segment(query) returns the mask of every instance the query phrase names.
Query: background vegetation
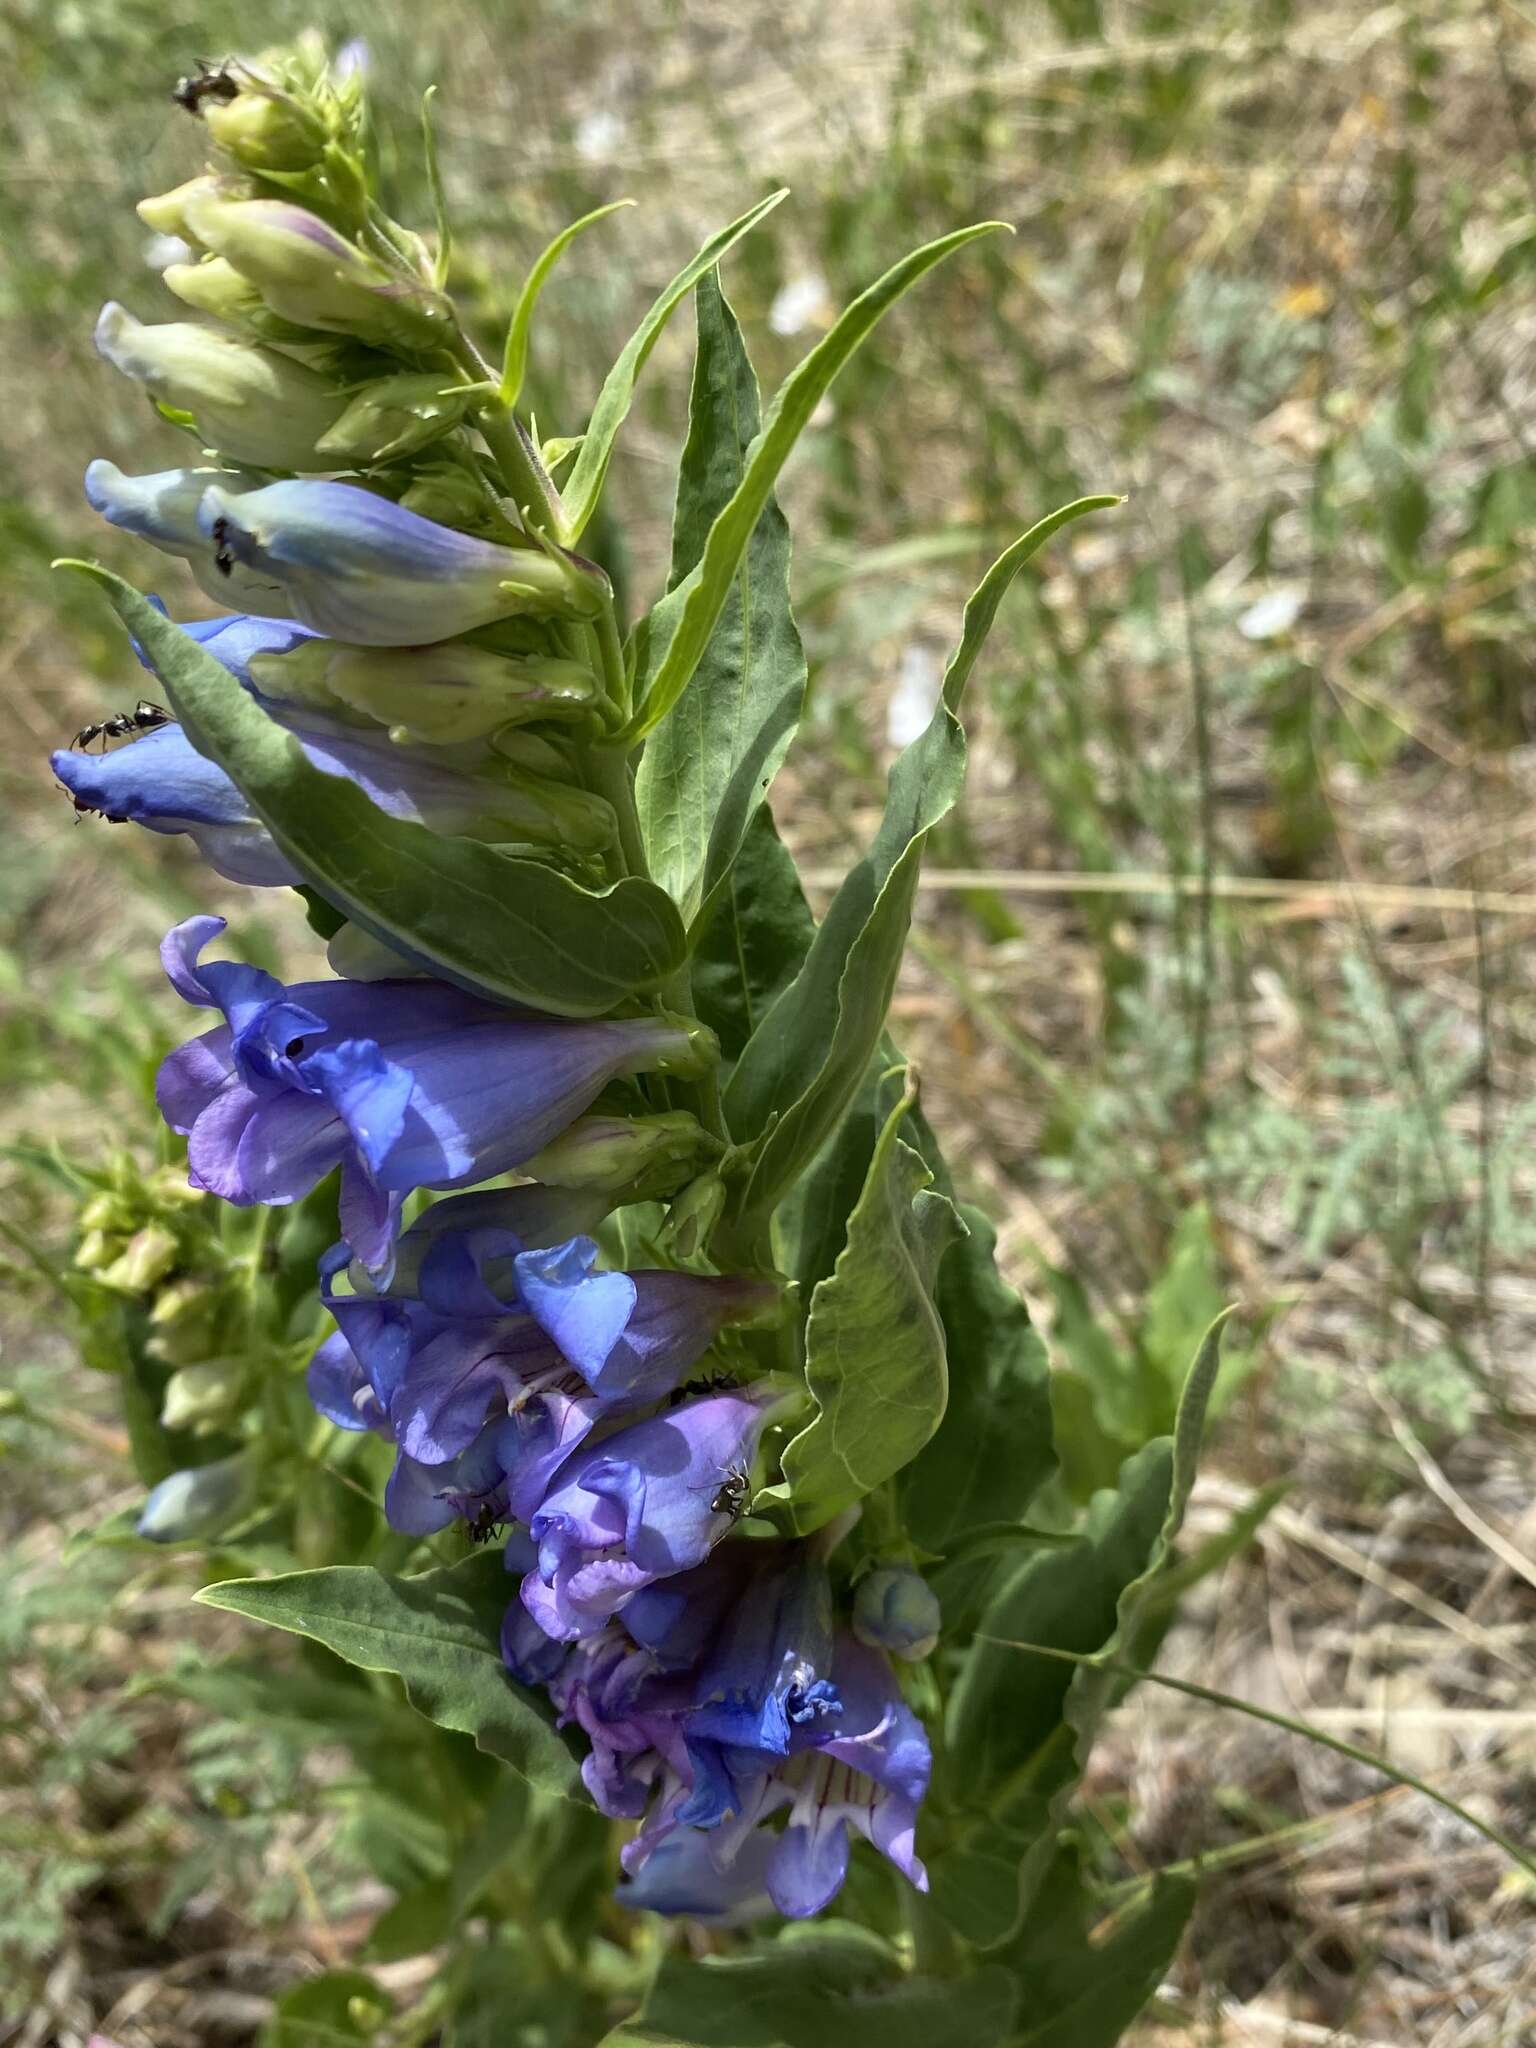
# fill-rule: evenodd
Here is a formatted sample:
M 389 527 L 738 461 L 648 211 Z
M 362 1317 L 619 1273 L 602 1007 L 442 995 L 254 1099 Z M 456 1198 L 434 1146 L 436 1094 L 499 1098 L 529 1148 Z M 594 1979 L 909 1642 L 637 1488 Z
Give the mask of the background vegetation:
M 1193 1518 L 1212 1531 L 1250 1503 L 1257 1540 L 1203 1588 L 1165 1663 L 1389 1753 L 1519 1836 L 1536 1815 L 1536 1518 L 1529 1503 L 1536 1267 L 1532 529 L 1536 527 L 1536 17 L 1512 0 L 1351 8 L 1324 0 L 1020 0 L 586 4 L 163 5 L 136 0 L 9 0 L 0 14 L 0 316 L 11 462 L 0 488 L 6 857 L 0 876 L 1 1258 L 0 2042 L 246 2043 L 307 1969 L 347 1962 L 379 1901 L 377 1821 L 354 1800 L 343 1756 L 276 1722 L 259 1739 L 207 1685 L 208 1654 L 250 1642 L 187 1602 L 186 1569 L 101 1537 L 134 1500 L 116 1393 L 76 1340 L 60 1163 L 156 1162 L 144 1080 L 177 1025 L 152 949 L 171 916 L 221 908 L 259 958 L 263 916 L 173 843 L 82 824 L 48 783 L 45 751 L 140 689 L 103 607 L 46 571 L 54 554 L 91 552 L 142 577 L 146 560 L 90 520 L 77 479 L 95 453 L 141 468 L 155 428 L 89 343 L 101 299 L 166 312 L 132 200 L 192 173 L 198 136 L 167 95 L 191 62 L 319 26 L 368 38 L 404 217 L 427 220 L 415 154 L 415 99 L 436 80 L 462 290 L 493 330 L 530 255 L 565 220 L 619 195 L 641 202 L 577 246 L 554 287 L 533 389 L 545 431 L 574 431 L 616 343 L 683 251 L 780 181 L 794 196 L 731 261 L 732 296 L 770 387 L 852 293 L 916 240 L 975 217 L 1016 223 L 926 283 L 836 386 L 789 479 L 814 708 L 775 805 L 799 854 L 832 875 L 866 834 L 892 744 L 925 715 L 960 597 L 994 548 L 1055 502 L 1098 488 L 1129 499 L 1060 542 L 1009 608 L 987 660 L 969 802 L 939 849 L 897 1015 L 961 1178 L 1000 1220 L 1004 1262 L 1049 1329 L 1083 1492 L 1169 1418 L 1176 1372 L 1215 1305 L 1241 1297 L 1248 1331 Z M 1536 2022 L 1532 1897 L 1487 1845 L 1416 1798 L 1267 1730 L 1143 1687 L 1095 1753 L 1086 1846 L 1111 1878 L 1202 1857 L 1205 1902 L 1147 2041 L 1513 2044 Z M 658 348 L 614 473 L 638 590 L 661 572 L 686 391 L 684 324 Z

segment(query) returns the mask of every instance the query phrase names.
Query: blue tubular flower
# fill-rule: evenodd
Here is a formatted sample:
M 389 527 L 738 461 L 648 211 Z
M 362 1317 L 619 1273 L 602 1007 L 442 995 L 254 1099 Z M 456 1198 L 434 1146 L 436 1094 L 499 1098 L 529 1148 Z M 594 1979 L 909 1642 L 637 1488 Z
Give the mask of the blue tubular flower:
M 708 1396 L 620 1431 L 589 1450 L 576 1453 L 528 1524 L 538 1550 L 538 1568 L 523 1579 L 522 1600 L 547 1634 L 568 1641 L 594 1632 L 644 1585 L 701 1563 L 733 1524 L 740 1509 L 728 1490 L 732 1475 L 750 1470 L 764 1418 L 765 1395 L 743 1391 Z
M 284 655 L 321 636 L 293 619 L 235 612 L 207 620 L 178 622 L 181 630 L 217 659 L 247 690 L 259 695 L 249 664 L 262 655 Z M 196 535 L 199 555 L 206 553 L 200 531 Z M 140 651 L 140 662 L 153 673 L 153 666 Z
M 227 1022 L 169 1054 L 157 1079 L 157 1100 L 169 1126 L 188 1135 L 192 1183 L 238 1205 L 292 1203 L 341 1164 L 344 1230 L 355 1252 L 372 1268 L 387 1260 L 400 1196 L 416 1187 L 450 1188 L 489 1179 L 532 1155 L 587 1106 L 611 1079 L 689 1057 L 689 1034 L 679 1026 L 650 1019 L 573 1022 L 500 1008 L 433 981 L 303 983 L 289 989 L 257 969 L 226 961 L 200 967 L 198 954 L 225 927 L 221 919 L 200 916 L 174 928 L 161 949 L 168 977 L 188 1003 L 222 1009 Z
M 322 1297 L 339 1324 L 359 1368 L 342 1395 L 316 1403 L 329 1413 L 367 1388 L 404 1457 L 440 1469 L 493 1435 L 505 1503 L 525 1520 L 537 1509 L 559 1468 L 601 1419 L 667 1394 L 726 1321 L 757 1305 L 763 1283 L 707 1276 L 599 1271 L 595 1242 L 579 1236 L 547 1249 L 527 1249 L 505 1228 L 442 1229 L 422 1240 L 419 1225 L 401 1242 L 395 1275 L 384 1295 L 368 1289 L 338 1295 L 329 1283 L 348 1256 L 341 1246 L 322 1263 Z M 525 1189 L 465 1198 L 460 1215 L 502 1216 L 519 1211 L 530 1226 L 558 1212 L 549 1191 Z
M 765 1887 L 771 1907 L 792 1918 L 810 1917 L 827 1906 L 846 1876 L 853 1832 L 865 1835 L 919 1891 L 928 1889 L 927 1873 L 915 1854 L 914 1829 L 932 1764 L 925 1730 L 902 1698 L 889 1664 L 881 1655 L 844 1634 L 838 1638 L 831 1676 L 843 1706 L 838 1718 L 814 1717 L 792 1730 L 789 1756 L 748 1784 L 740 1812 L 720 1825 L 703 1829 L 684 1824 L 685 1799 L 672 1787 L 621 1859 L 634 1880 L 618 1893 L 623 1902 L 659 1911 L 699 1913 L 699 1902 Z M 759 1825 L 787 1807 L 787 1825 L 775 1836 Z M 689 1887 L 673 1886 L 666 1876 L 676 1868 L 689 1872 Z M 664 1876 L 658 1883 L 647 1874 L 660 1857 Z
M 255 886 L 293 886 L 302 880 L 255 817 L 241 791 L 224 771 L 196 752 L 178 724 L 168 723 L 113 751 L 102 754 L 60 749 L 49 757 L 54 774 L 74 798 L 76 811 L 98 813 L 115 822 L 129 820 L 161 834 L 186 833 L 215 871 L 232 881 Z
M 887 1659 L 847 1635 L 838 1640 L 832 1674 L 845 1710 L 839 1720 L 806 1724 L 792 1737 L 790 1759 L 759 1784 L 756 1802 L 719 1832 L 717 1856 L 727 1859 L 758 1823 L 779 1808 L 788 1807 L 787 1825 L 774 1843 L 766 1870 L 769 1895 L 779 1911 L 792 1918 L 810 1917 L 827 1906 L 846 1876 L 853 1831 L 864 1835 L 920 1892 L 928 1889 L 927 1872 L 914 1851 L 915 1824 L 931 1771 L 931 1753 L 924 1726 L 903 1700 Z
M 840 1697 L 827 1677 L 833 1654 L 831 1594 L 824 1562 L 804 1546 L 754 1540 L 720 1546 L 702 1566 L 643 1590 L 623 1609 L 622 1622 L 629 1635 L 649 1651 L 661 1676 L 641 1693 L 641 1706 L 654 1711 L 665 1702 L 675 1718 L 684 1756 L 653 1814 L 643 1842 L 631 1845 L 630 1860 L 643 1859 L 651 1842 L 678 1826 L 713 1828 L 741 1813 L 755 1799 L 757 1783 L 788 1755 L 796 1732 L 843 1713 Z
M 278 580 L 232 561 L 227 573 L 219 569 L 198 522 L 199 509 L 209 486 L 218 485 L 232 492 L 254 488 L 260 479 L 237 471 L 209 468 L 176 469 L 130 477 L 109 461 L 98 458 L 86 468 L 84 483 L 85 495 L 92 508 L 109 523 L 188 563 L 200 587 L 219 603 L 248 605 L 256 612 L 281 614 L 289 608 Z
M 385 1518 L 394 1529 L 419 1536 L 434 1533 L 458 1519 L 497 1522 L 506 1517 L 504 1447 L 495 1432 L 485 1432 L 459 1457 L 439 1465 L 426 1465 L 399 1451 L 384 1497 Z M 340 1331 L 319 1346 L 306 1375 L 307 1392 L 317 1411 L 348 1432 L 367 1430 L 393 1442 L 386 1400 Z
M 769 1569 L 760 1572 L 735 1604 L 695 1676 L 684 1730 L 697 1772 L 716 1749 L 732 1782 L 788 1754 L 794 1733 L 844 1711 L 836 1688 L 826 1677 L 832 1662 L 833 1636 L 831 1592 L 824 1562 L 798 1546 Z M 701 1785 L 701 1797 L 678 1816 L 687 1824 L 707 1825 L 721 1815 L 711 1807 L 711 1794 Z
M 577 575 L 537 550 L 498 546 L 428 520 L 360 487 L 317 480 L 294 480 L 239 494 L 213 486 L 204 495 L 197 517 L 216 567 L 232 575 L 237 566 L 280 585 L 292 613 L 321 632 L 360 645 L 414 645 L 441 641 L 524 611 L 573 614 L 582 608 Z M 599 607 L 596 582 L 589 610 Z

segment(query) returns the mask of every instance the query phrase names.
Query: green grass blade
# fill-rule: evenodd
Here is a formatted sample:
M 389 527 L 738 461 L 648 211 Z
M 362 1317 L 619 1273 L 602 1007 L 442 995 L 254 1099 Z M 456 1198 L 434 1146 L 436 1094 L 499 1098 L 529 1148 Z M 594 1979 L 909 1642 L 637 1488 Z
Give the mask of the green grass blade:
M 634 200 L 622 199 L 593 210 L 569 225 L 550 241 L 530 269 L 510 321 L 504 351 L 500 393 L 501 403 L 510 408 L 517 404 L 525 378 L 532 319 L 545 282 L 566 250 L 584 231 L 615 212 L 635 205 Z

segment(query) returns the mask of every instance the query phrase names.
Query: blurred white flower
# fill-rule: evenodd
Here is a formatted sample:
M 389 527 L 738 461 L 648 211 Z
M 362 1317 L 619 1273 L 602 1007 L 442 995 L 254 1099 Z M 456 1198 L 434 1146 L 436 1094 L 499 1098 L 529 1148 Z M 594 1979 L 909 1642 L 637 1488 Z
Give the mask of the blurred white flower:
M 1258 641 L 1276 638 L 1292 629 L 1305 603 L 1305 592 L 1300 586 L 1282 586 L 1265 594 L 1245 609 L 1236 620 L 1238 630 L 1246 639 Z
M 889 699 L 886 718 L 886 738 L 893 748 L 902 749 L 914 742 L 927 727 L 938 701 L 942 682 L 942 671 L 938 658 L 929 648 L 911 642 L 903 649 L 898 679 Z
M 356 37 L 344 44 L 337 54 L 332 67 L 334 78 L 338 84 L 344 84 L 353 78 L 366 76 L 370 63 L 370 50 L 365 38 Z
M 768 317 L 772 332 L 782 337 L 792 337 L 813 323 L 826 307 L 828 296 L 825 280 L 813 271 L 792 279 L 781 288 L 773 300 Z
M 574 141 L 577 152 L 587 162 L 603 162 L 612 158 L 623 143 L 626 133 L 626 124 L 622 116 L 611 108 L 597 108 L 585 115 L 577 125 Z

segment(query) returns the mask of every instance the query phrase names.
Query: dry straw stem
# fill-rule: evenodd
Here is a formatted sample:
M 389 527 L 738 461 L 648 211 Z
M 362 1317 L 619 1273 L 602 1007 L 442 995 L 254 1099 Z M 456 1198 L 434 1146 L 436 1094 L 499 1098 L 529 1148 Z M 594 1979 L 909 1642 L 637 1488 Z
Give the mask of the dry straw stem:
M 1536 916 L 1536 893 L 1409 885 L 1314 881 L 1248 876 L 1197 876 L 1154 871 L 1061 871 L 976 868 L 931 870 L 921 875 L 920 888 L 939 893 L 985 890 L 1024 896 L 1145 895 L 1198 898 L 1207 894 L 1223 901 L 1279 904 L 1286 918 L 1328 917 L 1358 910 L 1383 910 L 1476 916 L 1487 915 Z M 811 866 L 802 875 L 808 886 L 830 890 L 842 880 L 839 870 Z

